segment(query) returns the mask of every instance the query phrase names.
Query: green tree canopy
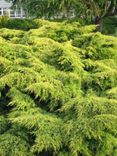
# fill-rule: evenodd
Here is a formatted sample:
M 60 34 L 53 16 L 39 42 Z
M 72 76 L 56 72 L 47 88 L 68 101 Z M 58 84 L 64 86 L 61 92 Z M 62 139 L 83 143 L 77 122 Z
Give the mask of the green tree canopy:
M 59 156 L 117 156 L 117 39 L 114 37 L 102 35 L 101 33 L 95 31 L 96 27 L 94 25 L 82 27 L 79 23 L 75 22 L 71 23 L 65 22 L 61 23 L 39 20 L 35 20 L 39 27 L 36 29 L 32 29 L 28 31 L 12 30 L 4 28 L 0 30 L 0 155 L 3 156 Z
M 70 15 L 72 15 L 75 17 L 82 18 L 88 21 L 92 22 L 100 23 L 102 19 L 103 18 L 107 16 L 114 15 L 116 15 L 117 13 L 117 0 L 79 0 L 9 0 L 11 1 L 15 4 L 21 4 L 28 10 L 31 15 L 38 17 L 44 17 L 48 18 L 53 16 L 53 17 L 57 18 L 64 17 L 69 18 L 73 17 Z

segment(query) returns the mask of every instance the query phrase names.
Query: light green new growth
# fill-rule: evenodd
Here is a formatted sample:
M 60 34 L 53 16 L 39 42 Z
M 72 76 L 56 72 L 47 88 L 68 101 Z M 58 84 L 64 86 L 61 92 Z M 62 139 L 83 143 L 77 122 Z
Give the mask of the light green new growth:
M 41 20 L 35 20 L 39 24 L 38 29 L 33 29 L 24 32 L 19 30 L 0 29 L 0 156 L 117 156 L 117 38 L 103 35 L 100 33 L 96 32 L 96 27 L 92 25 L 83 27 L 77 22 L 68 23 L 66 22 L 60 23 Z

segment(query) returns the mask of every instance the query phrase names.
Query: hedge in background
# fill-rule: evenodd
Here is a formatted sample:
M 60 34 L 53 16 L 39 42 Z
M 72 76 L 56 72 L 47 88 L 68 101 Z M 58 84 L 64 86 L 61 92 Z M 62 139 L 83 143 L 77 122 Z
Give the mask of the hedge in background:
M 26 30 L 33 29 L 38 27 L 36 23 L 35 24 L 34 20 L 23 18 L 25 19 L 16 19 L 18 18 L 14 19 L 10 19 L 6 16 L 1 16 L 0 19 L 0 28 L 5 28 L 3 27 L 11 29 Z
M 86 26 L 82 27 L 79 23 L 75 22 L 71 23 L 59 23 L 40 20 L 35 20 L 38 25 L 38 29 L 32 29 L 26 32 L 15 30 L 16 31 L 0 29 L 0 33 L 0 86 L 0 155 L 5 156 L 86 156 L 117 156 L 117 67 L 117 38 L 103 35 L 95 31 L 96 27 L 94 26 Z

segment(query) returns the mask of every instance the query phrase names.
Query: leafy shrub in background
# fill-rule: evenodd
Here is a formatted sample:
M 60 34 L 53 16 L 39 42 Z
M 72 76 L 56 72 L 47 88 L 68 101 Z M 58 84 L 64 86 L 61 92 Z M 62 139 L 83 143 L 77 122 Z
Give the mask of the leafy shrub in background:
M 104 19 L 103 26 L 103 31 L 102 31 L 104 34 L 108 34 L 116 36 L 117 34 L 117 17 L 115 16 L 116 17 L 112 16 L 111 16 L 109 17 Z
M 6 27 L 7 21 L 9 20 L 8 16 L 0 16 L 0 28 Z
M 10 39 L 4 36 L 3 29 L 0 30 L 0 83 L 0 155 L 5 156 L 43 156 L 47 155 L 52 156 L 117 156 L 117 91 L 117 39 L 114 37 L 102 35 L 101 33 L 95 32 L 96 26 L 82 26 L 76 22 L 69 23 L 67 22 L 53 22 L 38 20 L 38 29 L 33 29 L 24 32 L 8 30 L 4 34 L 10 34 Z
M 11 19 L 7 16 L 1 16 L 0 19 L 0 28 L 7 28 L 12 29 L 25 30 L 25 31 L 31 29 L 37 28 L 38 26 L 36 22 L 34 20 L 28 19 L 24 18 L 26 19 L 17 19 L 17 18 L 15 19 Z
M 32 20 L 28 19 L 9 19 L 6 24 L 6 28 L 13 29 L 27 30 L 37 28 L 37 27 L 36 23 Z

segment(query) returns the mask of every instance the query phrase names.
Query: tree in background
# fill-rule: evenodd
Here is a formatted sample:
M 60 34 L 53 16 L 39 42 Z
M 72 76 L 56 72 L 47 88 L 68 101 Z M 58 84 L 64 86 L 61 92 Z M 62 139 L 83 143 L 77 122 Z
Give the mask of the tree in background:
M 117 14 L 117 0 L 78 0 L 8 0 L 13 2 L 13 4 L 22 4 L 28 11 L 32 16 L 39 17 L 43 17 L 48 18 L 53 17 L 58 18 L 63 17 L 68 19 L 71 18 L 71 14 L 75 17 L 81 18 L 87 21 L 88 22 L 92 22 L 97 24 L 101 24 L 103 20 L 104 17 L 112 16 Z

